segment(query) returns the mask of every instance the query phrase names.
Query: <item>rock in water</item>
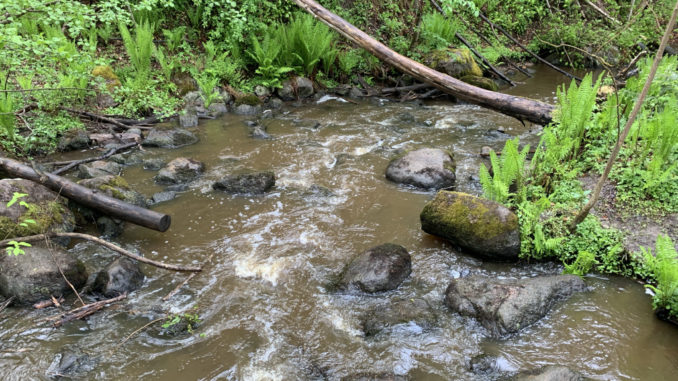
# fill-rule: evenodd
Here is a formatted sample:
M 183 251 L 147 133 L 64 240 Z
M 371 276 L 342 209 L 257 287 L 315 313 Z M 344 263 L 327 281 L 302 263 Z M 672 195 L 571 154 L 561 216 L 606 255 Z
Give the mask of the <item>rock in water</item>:
M 438 318 L 436 311 L 432 308 L 426 300 L 419 298 L 413 298 L 409 299 L 400 299 L 388 302 L 384 305 L 379 305 L 369 311 L 360 318 L 362 329 L 366 337 L 373 336 L 378 334 L 383 331 L 400 324 L 414 323 L 423 329 L 427 329 L 436 326 Z
M 560 275 L 556 276 L 547 276 L 525 279 L 498 279 L 494 277 L 474 276 L 452 280 L 445 293 L 445 304 L 453 311 L 462 315 L 475 318 L 495 336 L 499 336 L 516 332 L 534 323 L 546 315 L 557 302 L 567 299 L 572 295 L 586 290 L 586 285 L 580 277 L 572 275 Z
M 217 182 L 213 185 L 213 189 L 223 191 L 232 194 L 262 194 L 270 190 L 275 184 L 275 176 L 273 172 L 260 172 L 231 175 Z
M 176 148 L 192 144 L 198 142 L 198 137 L 189 131 L 179 128 L 173 129 L 153 128 L 141 145 L 152 147 L 169 148 Z
M 433 200 L 426 204 L 420 216 L 422 228 L 425 232 L 444 238 L 466 250 L 485 259 L 500 261 L 513 261 L 518 260 L 520 251 L 520 237 L 518 219 L 514 213 L 504 206 L 496 202 L 459 192 L 440 191 Z
M 450 153 L 440 149 L 425 148 L 410 152 L 401 157 L 390 162 L 386 170 L 386 176 L 389 180 L 399 183 L 411 185 L 421 188 L 428 189 L 439 189 L 451 187 L 455 184 L 456 177 L 455 173 L 456 167 L 453 159 Z
M 77 289 L 84 285 L 88 276 L 84 265 L 58 246 L 48 248 L 35 244 L 31 247 L 22 247 L 26 254 L 15 256 L 3 252 L 0 256 L 0 294 L 8 298 L 14 296 L 16 304 L 29 304 L 48 299 L 53 295 L 57 296 L 70 292 L 70 288 L 59 271 L 60 267 L 66 277 L 73 285 Z M 55 259 L 59 266 L 55 264 Z
M 93 285 L 92 290 L 102 294 L 107 297 L 114 297 L 127 292 L 131 292 L 141 287 L 145 277 L 136 261 L 126 257 L 121 257 L 110 263 L 105 269 L 98 273 Z
M 357 289 L 361 291 L 371 293 L 392 290 L 398 287 L 411 273 L 411 257 L 405 248 L 399 245 L 388 243 L 369 249 L 361 254 L 352 261 L 345 270 L 341 278 L 340 285 L 342 289 Z
M 198 178 L 204 171 L 205 165 L 201 162 L 193 159 L 180 157 L 173 160 L 168 163 L 167 166 L 160 170 L 156 176 L 155 181 L 160 184 L 178 184 L 190 182 Z
M 584 381 L 585 379 L 581 374 L 563 366 L 550 366 L 541 368 L 534 371 L 522 372 L 513 379 L 516 381 Z
M 122 171 L 122 166 L 119 164 L 112 161 L 99 160 L 86 164 L 80 164 L 78 167 L 78 177 L 85 179 L 93 178 L 103 176 L 111 175 L 118 176 Z

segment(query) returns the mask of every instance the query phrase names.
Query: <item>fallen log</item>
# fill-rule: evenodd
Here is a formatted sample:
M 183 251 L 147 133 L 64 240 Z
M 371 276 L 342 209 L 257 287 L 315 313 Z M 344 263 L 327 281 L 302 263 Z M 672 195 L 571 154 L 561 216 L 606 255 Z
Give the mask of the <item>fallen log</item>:
M 107 215 L 145 227 L 162 232 L 166 231 L 172 222 L 169 215 L 163 214 L 130 204 L 112 197 L 102 194 L 73 182 L 60 176 L 48 173 L 39 173 L 29 166 L 8 158 L 0 157 L 0 169 L 11 176 L 27 179 L 41 184 L 63 196 L 72 200 L 82 205 L 101 212 Z
M 51 164 L 66 165 L 52 172 L 53 175 L 58 175 L 67 171 L 79 165 L 99 160 L 104 160 L 120 151 L 137 146 L 141 147 L 140 146 L 139 142 L 134 142 L 126 144 L 111 149 L 103 155 L 96 157 L 79 160 L 69 161 L 71 162 L 65 162 L 53 163 Z
M 465 101 L 489 108 L 521 120 L 528 120 L 538 124 L 547 124 L 551 122 L 554 106 L 543 102 L 486 90 L 467 84 L 448 75 L 441 73 L 413 60 L 395 52 L 346 21 L 321 6 L 315 0 L 295 0 L 296 4 L 350 40 L 354 42 L 378 58 L 399 70 L 414 77 L 423 82 L 431 84 L 443 91 Z

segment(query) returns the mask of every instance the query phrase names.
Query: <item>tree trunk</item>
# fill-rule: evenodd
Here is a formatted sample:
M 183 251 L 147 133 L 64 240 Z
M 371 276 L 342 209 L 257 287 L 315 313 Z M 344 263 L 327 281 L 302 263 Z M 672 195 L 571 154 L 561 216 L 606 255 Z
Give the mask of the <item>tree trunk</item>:
M 552 119 L 553 105 L 538 101 L 491 91 L 475 87 L 443 73 L 437 71 L 395 52 L 341 18 L 325 9 L 314 0 L 295 0 L 296 4 L 350 40 L 354 42 L 378 58 L 399 70 L 419 80 L 430 84 L 445 92 L 468 102 L 483 106 L 522 120 L 527 120 L 539 124 L 548 124 Z
M 47 173 L 38 173 L 30 167 L 14 160 L 0 157 L 0 169 L 12 176 L 28 179 L 41 184 L 61 195 L 87 207 L 97 210 L 107 215 L 145 227 L 162 232 L 166 231 L 171 223 L 171 216 L 136 206 L 94 191 L 90 189 L 72 182 L 62 177 Z

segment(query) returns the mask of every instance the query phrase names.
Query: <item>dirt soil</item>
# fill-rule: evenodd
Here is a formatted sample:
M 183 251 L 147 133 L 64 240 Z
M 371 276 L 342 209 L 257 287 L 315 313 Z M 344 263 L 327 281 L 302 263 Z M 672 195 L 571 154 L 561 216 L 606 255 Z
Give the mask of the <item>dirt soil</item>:
M 638 252 L 641 247 L 654 248 L 657 235 L 662 234 L 667 235 L 673 240 L 678 250 L 678 214 L 674 213 L 663 216 L 646 216 L 639 211 L 637 212 L 623 208 L 619 208 L 616 199 L 616 189 L 614 184 L 608 180 L 601 192 L 600 198 L 591 212 L 600 219 L 602 226 L 615 228 L 625 233 L 624 245 L 627 252 Z M 585 190 L 593 190 L 599 176 L 588 175 L 579 179 Z

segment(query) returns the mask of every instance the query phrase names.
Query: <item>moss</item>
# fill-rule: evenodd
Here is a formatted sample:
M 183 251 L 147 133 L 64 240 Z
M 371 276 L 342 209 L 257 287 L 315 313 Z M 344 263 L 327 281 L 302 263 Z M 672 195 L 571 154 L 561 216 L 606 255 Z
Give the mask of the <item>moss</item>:
M 262 102 L 260 98 L 253 94 L 248 94 L 237 98 L 235 102 L 236 106 L 238 106 L 244 104 L 252 106 L 256 106 L 262 104 Z
M 103 78 L 106 82 L 108 91 L 112 91 L 115 88 L 121 86 L 121 83 L 118 77 L 113 71 L 111 67 L 107 65 L 100 65 L 95 67 L 92 71 L 92 76 Z
M 518 228 L 518 218 L 513 214 L 509 214 L 505 221 L 496 217 L 494 202 L 457 192 L 440 191 L 432 201 L 426 204 L 421 214 L 422 226 L 424 224 L 438 235 L 445 237 L 457 237 L 462 236 L 473 238 L 491 239 L 507 232 Z
M 475 61 L 471 53 L 468 49 L 445 49 L 434 51 L 428 55 L 428 59 L 429 65 L 439 70 L 445 71 L 448 74 L 458 78 L 468 75 L 473 75 L 482 77 L 482 70 Z
M 54 228 L 65 223 L 74 224 L 74 221 L 66 221 L 65 212 L 66 214 L 66 207 L 58 201 L 54 201 L 41 205 L 30 205 L 28 211 L 21 216 L 19 221 L 15 221 L 10 218 L 4 216 L 0 217 L 0 237 L 7 238 L 26 236 L 43 233 L 50 230 L 50 227 Z M 36 224 L 26 223 L 24 227 L 20 223 L 26 220 L 34 220 Z
M 498 85 L 492 79 L 473 75 L 467 75 L 459 79 L 462 81 L 472 85 L 478 87 L 492 91 L 498 91 Z

